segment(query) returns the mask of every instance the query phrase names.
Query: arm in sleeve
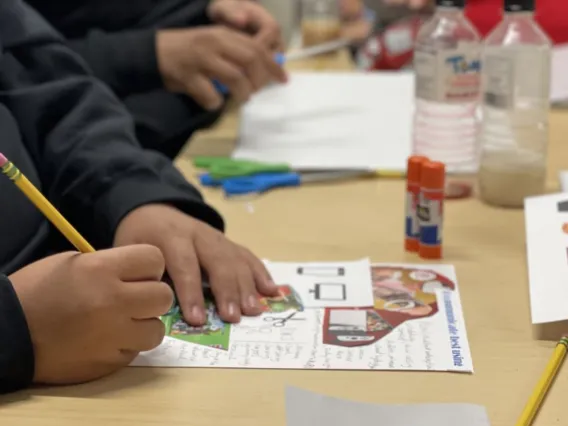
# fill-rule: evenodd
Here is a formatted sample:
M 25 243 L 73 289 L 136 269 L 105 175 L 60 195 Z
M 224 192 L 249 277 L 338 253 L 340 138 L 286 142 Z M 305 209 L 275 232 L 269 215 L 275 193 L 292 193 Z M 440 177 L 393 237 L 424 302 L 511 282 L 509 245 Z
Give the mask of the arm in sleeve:
M 167 158 L 155 152 L 143 150 L 135 139 L 132 120 L 120 103 L 105 86 L 87 74 L 79 57 L 66 47 L 44 20 L 19 0 L 6 0 L 0 3 L 0 39 L 4 45 L 4 52 L 0 62 L 0 101 L 8 107 L 18 122 L 22 137 L 38 169 L 44 192 L 68 220 L 98 248 L 110 246 L 120 220 L 133 209 L 149 203 L 168 203 L 222 231 L 225 224 L 219 214 L 204 202 L 199 192 L 191 186 Z
M 198 0 L 196 1 L 187 1 L 187 5 L 180 10 L 169 13 L 168 17 L 161 19 L 158 26 L 150 25 L 142 29 L 135 29 L 116 32 L 107 32 L 97 29 L 91 29 L 84 37 L 69 39 L 69 45 L 87 61 L 95 76 L 105 82 L 120 97 L 124 97 L 133 93 L 138 93 L 163 87 L 163 83 L 158 66 L 156 48 L 156 33 L 158 28 L 189 27 L 211 24 L 206 11 L 210 0 Z
M 6 276 L 0 274 L 0 394 L 16 391 L 31 385 L 34 373 L 34 355 L 32 343 L 26 319 L 18 298 L 10 281 Z

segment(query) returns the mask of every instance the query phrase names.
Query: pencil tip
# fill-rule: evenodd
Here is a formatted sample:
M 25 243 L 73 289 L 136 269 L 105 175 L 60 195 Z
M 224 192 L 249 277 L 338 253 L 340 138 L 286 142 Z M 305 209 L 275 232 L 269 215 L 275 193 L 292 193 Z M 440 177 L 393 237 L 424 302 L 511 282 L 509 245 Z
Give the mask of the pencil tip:
M 1 153 L 0 154 L 0 167 L 3 167 L 7 162 L 8 164 L 8 159 Z

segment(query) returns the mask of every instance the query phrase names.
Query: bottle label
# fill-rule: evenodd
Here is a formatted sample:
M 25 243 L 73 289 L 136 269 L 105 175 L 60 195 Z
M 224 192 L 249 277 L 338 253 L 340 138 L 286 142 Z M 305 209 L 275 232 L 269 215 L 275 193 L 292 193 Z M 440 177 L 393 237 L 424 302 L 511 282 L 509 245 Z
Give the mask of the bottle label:
M 500 109 L 507 109 L 512 108 L 518 103 L 524 104 L 519 106 L 524 110 L 539 110 L 546 111 L 549 103 L 550 81 L 550 55 L 548 49 L 538 49 L 532 46 L 520 46 L 516 49 L 507 49 L 487 53 L 484 58 L 484 66 L 483 97 L 486 105 Z
M 414 56 L 414 65 L 416 76 L 416 96 L 421 99 L 431 101 L 449 103 L 459 103 L 477 101 L 479 96 L 481 73 L 480 48 L 476 43 L 459 43 L 452 48 L 435 51 L 417 47 Z

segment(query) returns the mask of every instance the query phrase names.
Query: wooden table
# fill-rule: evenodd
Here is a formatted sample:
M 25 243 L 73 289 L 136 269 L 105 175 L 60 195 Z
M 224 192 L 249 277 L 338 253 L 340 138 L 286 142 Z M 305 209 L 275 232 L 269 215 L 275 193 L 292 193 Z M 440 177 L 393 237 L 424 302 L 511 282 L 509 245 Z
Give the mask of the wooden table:
M 272 371 L 181 369 L 127 369 L 107 379 L 83 386 L 29 391 L 0 400 L 0 426 L 182 426 L 284 426 L 284 388 L 289 385 L 353 400 L 382 403 L 455 402 L 479 403 L 487 407 L 493 426 L 513 426 L 552 350 L 553 342 L 535 340 L 529 317 L 523 212 L 516 210 L 502 210 L 485 206 L 475 199 L 447 203 L 445 229 L 445 261 L 456 266 L 475 369 L 474 375 L 406 372 Z M 250 202 L 226 202 L 217 191 L 204 190 L 205 197 L 228 218 L 228 236 L 252 248 L 260 257 L 296 261 L 353 259 L 370 256 L 374 262 L 415 262 L 416 258 L 403 253 L 403 181 L 369 180 L 316 187 L 312 186 L 274 191 Z M 568 166 L 568 113 L 552 112 L 551 119 L 550 188 L 555 190 L 557 169 Z M 565 403 L 568 393 L 568 372 L 565 368 L 554 386 L 537 422 L 537 426 L 566 425 Z M 191 149 L 199 152 L 206 140 L 209 149 L 228 148 L 220 140 L 235 135 L 235 117 L 230 117 Z M 186 158 L 181 158 L 178 165 L 193 180 L 193 172 Z

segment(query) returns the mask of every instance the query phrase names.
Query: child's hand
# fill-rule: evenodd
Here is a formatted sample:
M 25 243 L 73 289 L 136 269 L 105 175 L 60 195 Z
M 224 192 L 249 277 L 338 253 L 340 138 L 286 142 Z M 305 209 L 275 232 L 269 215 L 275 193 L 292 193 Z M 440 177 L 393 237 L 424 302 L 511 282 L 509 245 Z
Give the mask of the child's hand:
M 251 36 L 225 26 L 209 26 L 190 29 L 171 29 L 159 31 L 157 35 L 156 46 L 158 64 L 163 81 L 168 90 L 187 94 L 205 109 L 214 110 L 222 107 L 223 97 L 215 88 L 213 79 L 227 87 L 233 99 L 240 103 L 247 101 L 250 96 L 273 81 L 285 82 L 287 77 L 282 67 L 275 62 L 273 53 L 260 42 Z
M 35 354 L 35 369 L 34 382 L 42 384 L 75 384 L 100 378 L 128 365 L 139 352 L 152 349 L 160 344 L 164 335 L 164 326 L 158 318 L 169 310 L 173 301 L 173 294 L 168 285 L 160 282 L 164 269 L 164 260 L 159 250 L 154 247 L 143 245 L 102 251 L 91 254 L 65 253 L 50 257 L 30 265 L 9 276 L 23 308 L 30 332 Z
M 259 293 L 268 296 L 275 296 L 279 293 L 262 262 L 247 249 L 230 241 L 220 232 L 206 224 L 193 218 L 170 206 L 156 204 L 141 207 L 133 211 L 122 220 L 115 235 L 115 245 L 150 244 L 160 248 L 166 260 L 166 269 L 173 281 L 180 307 L 187 322 L 196 326 L 204 324 L 206 320 L 204 305 L 201 270 L 207 275 L 217 306 L 220 317 L 226 322 L 238 322 L 242 315 L 258 315 L 262 312 L 257 299 Z
M 284 49 L 284 42 L 281 35 L 280 27 L 276 19 L 260 4 L 253 0 L 216 0 L 210 3 L 208 10 L 208 14 L 213 21 L 252 34 L 268 48 L 272 50 L 280 51 Z

